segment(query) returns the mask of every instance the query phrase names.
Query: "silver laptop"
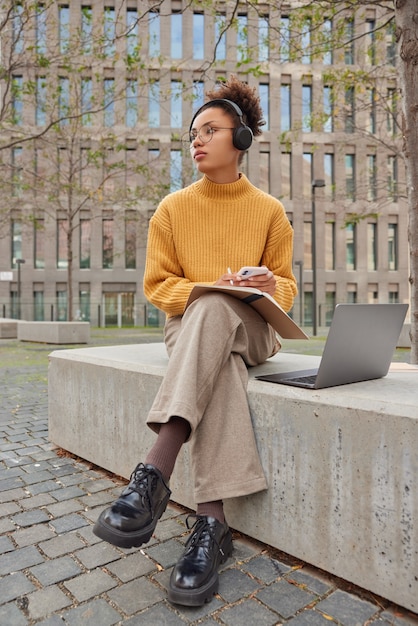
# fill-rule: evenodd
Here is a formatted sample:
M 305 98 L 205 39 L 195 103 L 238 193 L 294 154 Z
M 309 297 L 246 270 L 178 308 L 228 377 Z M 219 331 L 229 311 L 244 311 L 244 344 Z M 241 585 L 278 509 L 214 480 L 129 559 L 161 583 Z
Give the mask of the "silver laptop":
M 317 389 L 380 378 L 387 374 L 408 308 L 408 304 L 338 304 L 335 309 L 319 368 L 314 369 L 255 376 L 259 380 L 313 389 Z

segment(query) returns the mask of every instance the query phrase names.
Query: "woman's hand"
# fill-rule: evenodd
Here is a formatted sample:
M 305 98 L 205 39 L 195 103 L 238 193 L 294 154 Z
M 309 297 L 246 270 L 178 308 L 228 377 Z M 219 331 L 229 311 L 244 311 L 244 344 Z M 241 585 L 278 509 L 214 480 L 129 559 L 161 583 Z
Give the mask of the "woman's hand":
M 231 286 L 250 287 L 259 289 L 261 291 L 266 292 L 273 296 L 276 289 L 276 278 L 271 270 L 267 270 L 267 274 L 257 275 L 246 278 L 239 276 L 237 272 L 227 273 L 221 276 L 215 283 L 215 285 L 224 286 Z

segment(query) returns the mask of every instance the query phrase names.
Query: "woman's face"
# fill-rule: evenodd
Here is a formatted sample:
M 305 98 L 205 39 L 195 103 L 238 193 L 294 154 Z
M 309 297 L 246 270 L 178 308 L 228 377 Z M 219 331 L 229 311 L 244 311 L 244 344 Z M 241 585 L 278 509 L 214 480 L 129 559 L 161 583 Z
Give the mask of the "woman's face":
M 192 131 L 196 136 L 190 146 L 191 156 L 198 170 L 214 182 L 224 183 L 233 182 L 238 179 L 238 162 L 241 151 L 234 147 L 233 140 L 234 121 L 233 116 L 220 107 L 213 106 L 206 109 L 197 116 L 193 123 Z

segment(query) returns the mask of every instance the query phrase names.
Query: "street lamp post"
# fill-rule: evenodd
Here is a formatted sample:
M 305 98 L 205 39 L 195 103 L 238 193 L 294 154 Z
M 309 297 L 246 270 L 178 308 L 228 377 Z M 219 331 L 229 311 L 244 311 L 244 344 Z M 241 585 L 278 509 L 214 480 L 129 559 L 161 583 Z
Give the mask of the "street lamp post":
M 18 298 L 18 318 L 20 321 L 21 317 L 21 265 L 25 263 L 25 260 L 21 258 L 17 259 L 16 258 L 17 270 L 17 276 Z
M 321 179 L 316 179 L 312 181 L 312 226 L 311 230 L 312 234 L 312 306 L 312 318 L 313 336 L 317 336 L 317 270 L 316 247 L 316 218 L 315 195 L 316 188 L 325 187 L 325 181 Z

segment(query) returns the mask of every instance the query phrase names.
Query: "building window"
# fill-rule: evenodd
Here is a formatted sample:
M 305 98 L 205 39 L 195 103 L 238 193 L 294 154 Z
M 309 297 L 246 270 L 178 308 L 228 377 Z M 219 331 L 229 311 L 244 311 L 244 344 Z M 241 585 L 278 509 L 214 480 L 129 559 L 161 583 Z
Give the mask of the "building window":
M 332 20 L 328 19 L 324 21 L 322 35 L 323 33 L 323 43 L 324 47 L 323 60 L 323 65 L 331 65 L 333 62 L 332 36 L 332 28 L 333 30 Z
M 356 292 L 355 285 L 352 289 L 350 285 L 348 286 L 347 295 L 347 303 L 354 304 L 357 302 L 357 290 Z
M 281 132 L 286 132 L 290 130 L 291 126 L 291 86 L 288 84 L 282 84 L 280 94 L 281 96 L 280 101 L 280 105 L 281 125 L 280 123 Z
M 226 59 L 226 18 L 225 14 L 217 14 L 215 17 L 214 28 L 215 26 L 215 57 L 217 61 Z
M 281 152 L 281 194 L 283 198 L 288 199 L 292 199 L 292 186 L 291 153 L 289 152 Z
M 79 254 L 80 262 L 80 269 L 90 269 L 91 257 L 91 219 L 80 219 L 80 250 Z
M 375 36 L 376 24 L 375 20 L 366 20 L 366 63 L 372 65 L 376 65 L 376 38 Z
M 102 265 L 103 269 L 113 269 L 113 258 L 114 236 L 114 223 L 113 219 L 102 219 Z
M 356 270 L 356 224 L 348 224 L 346 227 L 346 269 L 349 271 Z
M 311 21 L 308 17 L 304 22 L 302 26 L 301 38 L 301 42 L 302 50 L 301 60 L 303 64 L 311 64 L 312 60 L 311 51 Z
M 14 76 L 12 80 L 12 104 L 13 120 L 13 124 L 18 125 L 22 125 L 23 121 L 23 101 L 22 97 L 23 83 L 23 76 Z
M 369 271 L 375 271 L 377 268 L 377 223 L 367 223 L 367 265 Z
M 335 221 L 327 221 L 325 224 L 325 270 L 335 270 Z
M 397 200 L 397 159 L 395 155 L 389 155 L 387 158 L 387 187 L 389 198 L 394 202 L 398 201 Z
M 377 198 L 377 174 L 376 159 L 376 155 L 367 155 L 368 165 L 368 201 L 375 201 Z
M 393 136 L 397 133 L 397 107 L 398 95 L 396 89 L 390 87 L 387 91 L 387 105 L 386 109 L 387 113 L 387 130 L 390 135 Z
M 204 44 L 205 40 L 204 15 L 203 13 L 193 13 L 193 59 L 200 60 L 204 59 Z
M 35 37 L 36 39 L 36 53 L 39 55 L 45 55 L 47 51 L 47 21 L 46 19 L 47 15 L 44 4 L 40 3 L 36 7 Z M 60 6 L 60 40 L 61 38 L 61 8 L 65 8 Z
M 22 193 L 23 189 L 23 167 L 22 163 L 23 149 L 20 147 L 13 147 L 12 150 L 12 196 L 16 197 L 20 197 Z
M 328 328 L 331 324 L 333 315 L 336 304 L 336 293 L 333 291 L 327 291 L 326 294 L 325 318 L 325 324 Z
M 56 294 L 57 312 L 57 321 L 67 321 L 67 290 L 57 290 Z
M 171 81 L 171 109 L 170 126 L 173 128 L 182 128 L 182 83 L 179 81 Z
M 323 132 L 333 132 L 333 90 L 331 86 L 324 86 L 323 91 Z
M 38 290 L 33 292 L 34 306 L 34 321 L 44 321 L 44 295 L 43 291 Z
M 34 219 L 34 269 L 45 269 L 45 238 L 44 219 Z
M 160 125 L 160 85 L 159 81 L 154 81 L 149 84 L 148 93 L 148 124 L 150 128 L 158 128 Z
M 369 111 L 369 116 L 368 131 L 372 134 L 376 134 L 376 90 L 373 88 L 367 90 L 367 94 Z
M 83 126 L 90 126 L 92 123 L 92 117 L 91 113 L 92 107 L 92 82 L 91 78 L 83 78 L 81 81 L 81 100 L 82 122 Z
M 70 39 L 70 9 L 68 5 L 59 5 L 59 39 L 60 53 L 63 54 L 67 53 L 69 49 Z M 46 31 L 45 34 L 46 37 Z M 46 43 L 45 46 L 46 49 Z
M 68 226 L 68 220 L 64 219 L 57 219 L 57 269 L 68 269 L 68 242 L 67 238 Z
M 386 29 L 386 56 L 387 64 L 396 67 L 396 25 L 394 17 L 393 17 L 391 22 L 388 25 Z
M 83 321 L 90 321 L 90 291 L 86 290 L 80 290 L 79 295 L 79 318 Z
M 126 41 L 126 52 L 129 57 L 136 57 L 138 53 L 138 13 L 137 9 L 133 8 L 127 8 L 126 19 L 127 32 Z
M 148 28 L 149 36 L 149 55 L 152 59 L 152 57 L 158 57 L 160 53 L 160 16 L 159 12 L 155 11 L 150 11 L 149 16 Z
M 312 223 L 309 219 L 309 221 L 304 221 L 303 237 L 304 245 L 304 268 L 307 270 L 312 270 Z
M 354 45 L 354 21 L 351 19 L 346 21 L 345 28 L 345 39 L 346 43 L 344 49 L 344 61 L 346 65 L 354 65 L 354 52 L 355 54 Z
M 104 124 L 106 127 L 110 127 L 114 126 L 115 122 L 115 82 L 113 78 L 108 78 L 104 80 Z
M 173 12 L 171 15 L 171 59 L 182 59 L 182 13 L 178 12 Z
M 22 15 L 23 17 L 24 8 L 23 4 L 15 2 L 14 1 L 13 5 L 12 31 L 12 41 L 14 50 L 17 54 L 21 54 L 24 49 L 24 39 L 23 35 L 24 31 L 23 20 Z
M 125 269 L 136 269 L 136 229 L 137 223 L 135 219 L 126 218 L 125 223 Z
M 204 82 L 202 81 L 194 81 L 193 84 L 193 110 L 194 112 L 198 110 L 204 103 Z
M 397 223 L 389 223 L 388 226 L 388 269 L 393 271 L 398 269 L 398 227 Z
M 269 60 L 269 25 L 268 16 L 260 16 L 258 19 L 258 62 L 265 62 Z
M 313 156 L 311 152 L 303 152 L 303 170 L 302 174 L 303 180 L 303 196 L 306 197 L 311 198 L 312 194 L 313 166 Z
M 69 83 L 69 79 L 66 77 L 59 77 L 59 107 L 60 125 L 67 125 L 69 122 L 68 118 L 70 114 L 70 104 Z
M 90 54 L 92 50 L 92 34 L 93 36 L 92 27 L 92 10 L 91 6 L 81 6 L 81 39 L 80 43 L 83 54 Z
M 14 270 L 17 266 L 16 259 L 22 259 L 22 223 L 17 220 L 12 220 L 11 225 L 11 266 Z
M 332 153 L 324 153 L 324 174 L 325 182 L 324 193 L 326 198 L 333 200 L 335 196 L 335 177 L 334 154 Z
M 355 172 L 355 154 L 345 154 L 345 168 L 346 190 L 346 197 L 354 202 L 356 197 Z
M 248 56 L 248 20 L 246 14 L 238 14 L 237 35 L 237 58 L 238 62 L 244 62 Z
M 312 85 L 302 85 L 302 132 L 312 132 Z
M 36 91 L 35 118 L 35 124 L 38 126 L 42 126 L 46 124 L 46 104 L 47 100 L 46 97 L 46 80 L 44 76 L 40 77 L 38 76 L 36 80 Z
M 104 25 L 103 36 L 104 41 L 103 50 L 103 54 L 107 57 L 115 56 L 116 25 L 116 13 L 114 7 L 105 7 L 104 12 L 104 20 L 103 27 Z
M 354 87 L 349 87 L 345 92 L 345 133 L 353 133 L 355 125 L 355 92 Z
M 138 119 L 138 84 L 137 80 L 128 80 L 126 86 L 126 106 L 125 123 L 127 127 L 135 127 L 137 123 Z
M 182 163 L 181 150 L 170 150 L 170 192 L 178 190 L 182 188 Z
M 267 151 L 260 151 L 259 155 L 260 163 L 260 183 L 259 185 L 261 190 L 267 193 L 271 192 L 270 191 L 269 177 L 270 169 L 270 153 Z
M 279 31 L 280 53 L 280 62 L 284 63 L 289 62 L 290 58 L 290 20 L 288 16 L 283 16 L 280 18 Z
M 269 101 L 270 103 L 269 84 L 259 83 L 259 94 L 261 107 L 263 112 L 263 116 L 266 123 L 263 127 L 263 130 L 270 131 L 269 114 Z
M 394 291 L 393 290 L 389 290 L 388 295 L 388 302 L 391 303 L 398 303 L 399 301 L 399 292 L 398 290 Z

